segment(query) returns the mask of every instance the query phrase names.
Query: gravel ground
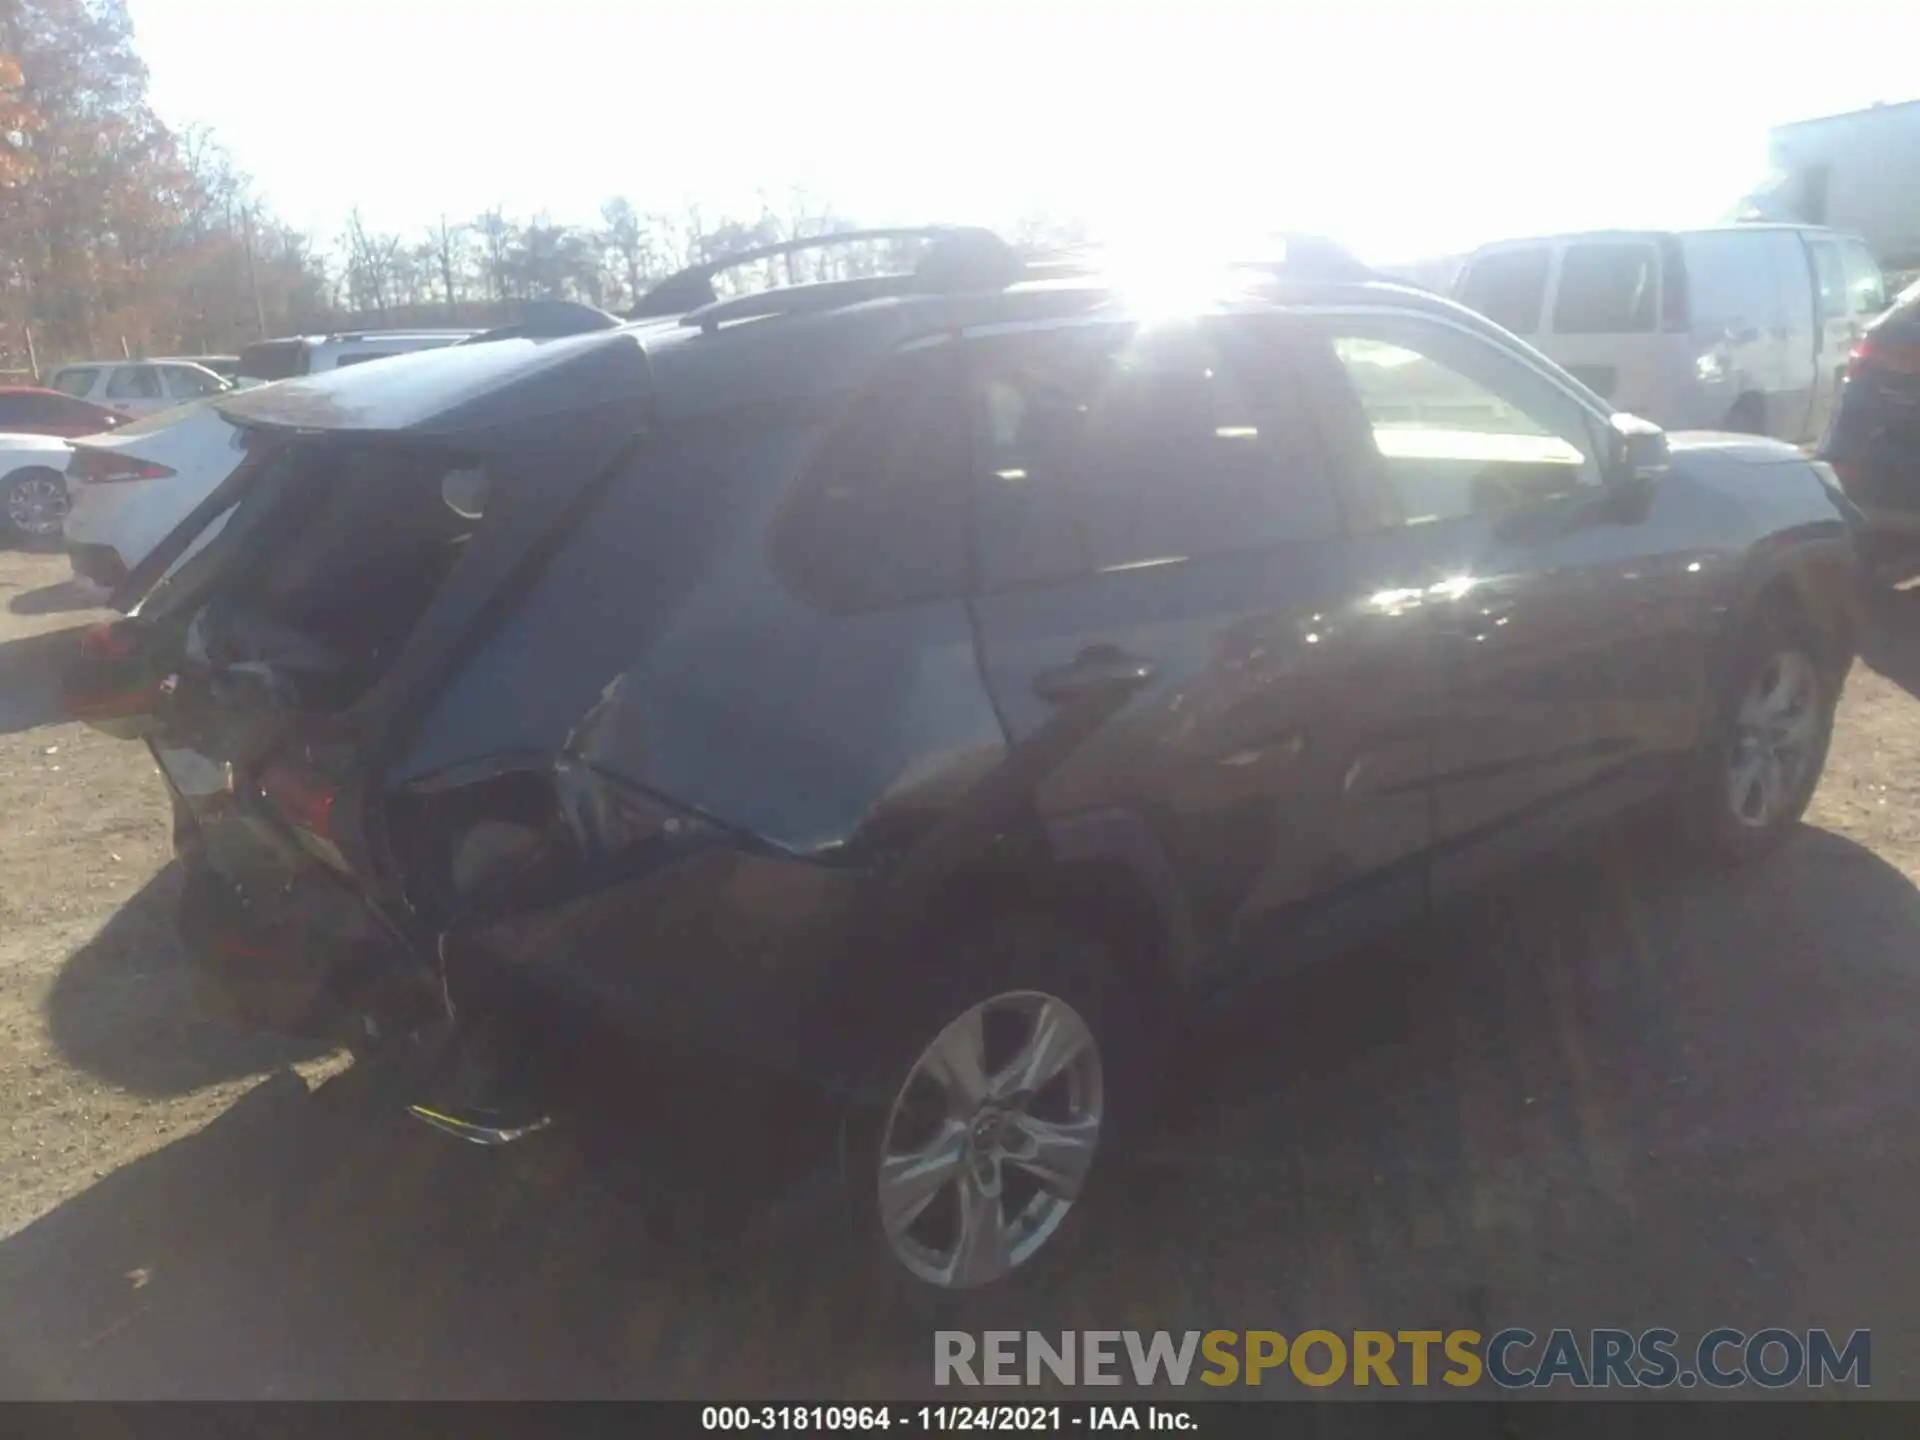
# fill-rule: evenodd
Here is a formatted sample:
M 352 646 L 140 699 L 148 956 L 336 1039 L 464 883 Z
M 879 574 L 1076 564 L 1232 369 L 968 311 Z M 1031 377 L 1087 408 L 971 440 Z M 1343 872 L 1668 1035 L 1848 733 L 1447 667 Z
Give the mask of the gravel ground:
M 1504 901 L 1309 977 L 1212 1038 L 1192 1109 L 1148 1140 L 1071 1282 L 1025 1298 L 1016 1323 L 1042 1328 L 1583 1327 L 1872 1327 L 1875 1393 L 1920 1395 L 1920 1249 L 1914 1243 L 1920 1012 L 1920 595 L 1890 603 L 1848 688 L 1828 776 L 1803 835 L 1766 865 L 1710 881 L 1679 879 L 1637 844 L 1562 859 Z M 199 1014 L 167 927 L 172 872 L 161 784 L 144 750 L 56 720 L 49 685 L 54 659 L 97 602 L 55 556 L 0 553 L 0 1397 L 911 1395 L 929 1385 L 930 1321 L 903 1322 L 859 1285 L 823 1283 L 818 1266 L 774 1246 L 750 1271 L 715 1278 L 650 1234 L 616 1182 L 561 1135 L 502 1153 L 461 1148 L 362 1103 L 351 1068 L 225 1028 Z

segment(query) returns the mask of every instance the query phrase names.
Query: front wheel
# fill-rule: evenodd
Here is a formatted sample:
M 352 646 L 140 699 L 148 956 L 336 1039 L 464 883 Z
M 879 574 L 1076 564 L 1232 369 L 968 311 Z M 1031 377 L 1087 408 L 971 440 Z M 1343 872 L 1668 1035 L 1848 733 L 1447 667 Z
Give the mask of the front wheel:
M 0 514 L 4 514 L 6 530 L 33 545 L 47 545 L 60 539 L 69 503 L 64 477 L 57 471 L 44 467 L 30 467 L 11 473 L 0 486 Z
M 1799 823 L 1820 781 L 1830 743 L 1840 681 L 1805 627 L 1783 616 L 1766 616 L 1755 622 L 1735 654 L 1692 801 L 1694 833 L 1710 853 L 1733 861 L 1752 857 L 1772 848 Z

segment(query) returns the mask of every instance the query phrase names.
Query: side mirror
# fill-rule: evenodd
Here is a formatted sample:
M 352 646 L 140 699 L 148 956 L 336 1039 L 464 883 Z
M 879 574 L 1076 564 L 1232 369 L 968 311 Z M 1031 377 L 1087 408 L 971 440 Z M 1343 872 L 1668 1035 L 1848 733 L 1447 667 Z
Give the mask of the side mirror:
M 1656 425 L 1630 414 L 1619 413 L 1610 417 L 1608 437 L 1607 483 L 1624 508 L 1635 511 L 1643 508 L 1669 468 L 1670 450 L 1666 432 Z

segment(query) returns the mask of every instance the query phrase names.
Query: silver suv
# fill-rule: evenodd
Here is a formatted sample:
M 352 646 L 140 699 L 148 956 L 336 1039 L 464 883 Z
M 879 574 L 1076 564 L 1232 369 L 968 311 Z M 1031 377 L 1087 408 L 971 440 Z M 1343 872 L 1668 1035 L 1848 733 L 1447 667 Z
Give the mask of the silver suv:
M 61 367 L 47 381 L 52 389 L 131 415 L 146 415 L 225 391 L 230 385 L 221 376 L 198 364 L 183 360 L 137 361 L 124 360 L 88 362 Z

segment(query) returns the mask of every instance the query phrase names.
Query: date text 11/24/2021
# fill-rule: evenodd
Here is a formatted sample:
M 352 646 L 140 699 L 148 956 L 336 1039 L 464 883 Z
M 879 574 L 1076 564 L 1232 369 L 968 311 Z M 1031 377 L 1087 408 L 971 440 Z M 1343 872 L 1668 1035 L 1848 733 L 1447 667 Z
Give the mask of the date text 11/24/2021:
M 708 1406 L 701 1409 L 703 1431 L 819 1433 L 825 1431 L 902 1431 L 906 1433 L 1017 1432 L 1058 1433 L 1075 1431 L 1131 1430 L 1181 1432 L 1198 1428 L 1194 1416 L 1183 1406 L 1140 1405 L 973 1405 L 905 1406 L 831 1405 Z

